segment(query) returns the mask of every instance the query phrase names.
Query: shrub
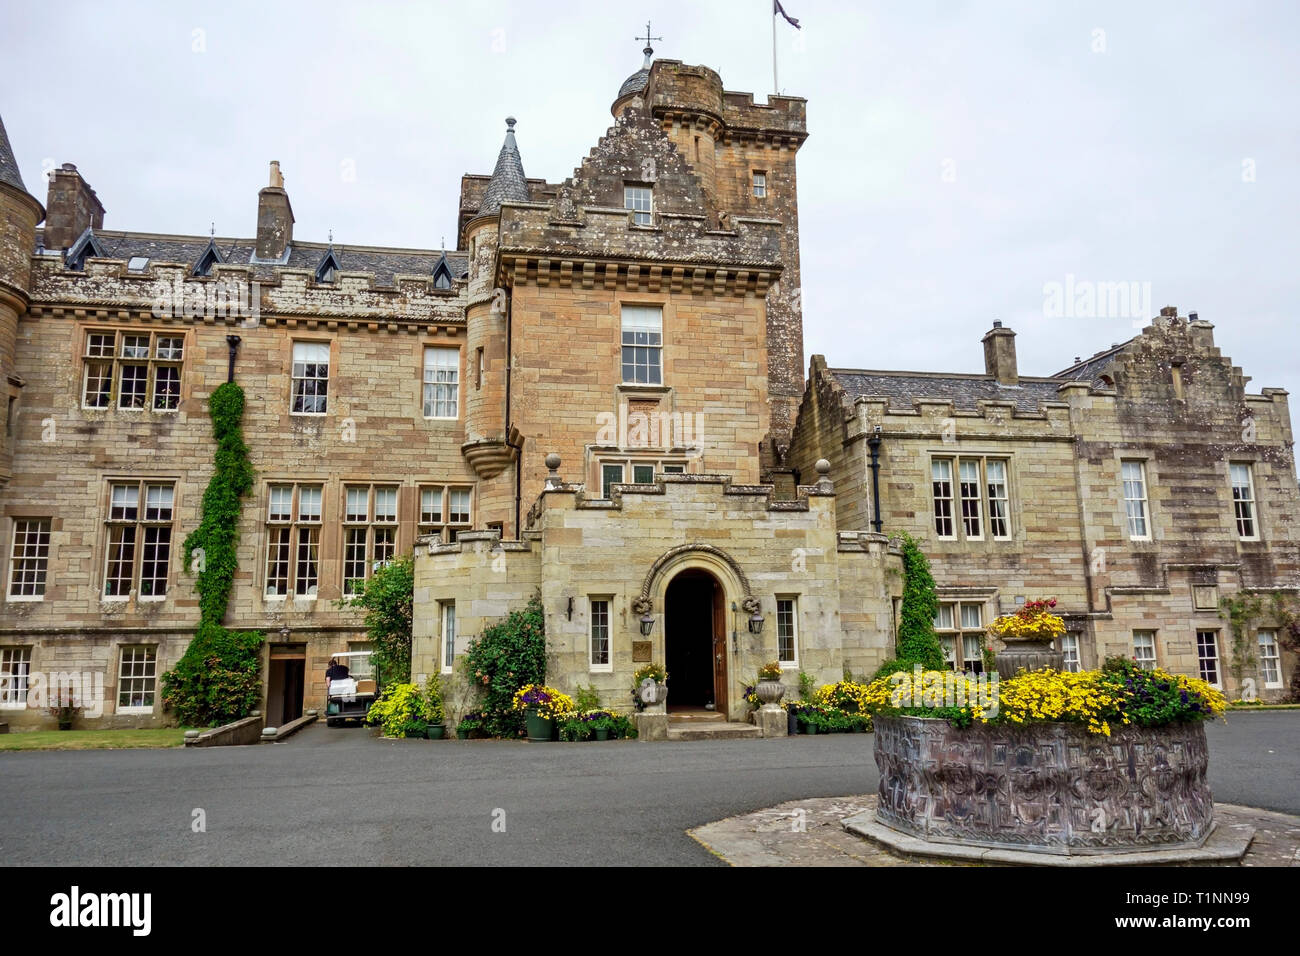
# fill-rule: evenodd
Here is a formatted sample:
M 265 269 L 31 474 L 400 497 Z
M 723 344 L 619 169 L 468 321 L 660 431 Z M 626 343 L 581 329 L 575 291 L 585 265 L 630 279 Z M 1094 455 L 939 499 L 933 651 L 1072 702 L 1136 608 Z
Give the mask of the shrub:
M 381 727 L 384 736 L 394 737 L 414 736 L 423 734 L 429 722 L 426 717 L 427 701 L 417 685 L 409 683 L 387 684 L 380 698 L 371 705 L 366 718 Z
M 938 670 L 944 668 L 944 657 L 940 643 L 934 631 L 934 621 L 939 609 L 935 585 L 928 560 L 918 543 L 909 535 L 903 533 L 902 557 L 904 580 L 897 647 L 897 657 L 908 664 L 919 663 L 925 668 Z
M 446 717 L 443 696 L 441 675 L 435 673 L 427 679 L 424 692 L 424 707 L 422 715 L 429 725 L 435 726 L 444 724 Z
M 806 701 L 810 701 L 815 691 L 816 685 L 815 677 L 807 672 L 800 671 L 798 679 L 799 685 L 800 699 Z
M 587 686 L 577 685 L 574 696 L 576 710 L 580 712 L 599 710 L 602 706 L 600 695 L 594 686 Z
M 175 667 L 162 676 L 162 698 L 183 726 L 216 726 L 246 717 L 258 705 L 261 695 L 260 662 L 263 637 L 260 633 L 231 631 L 217 624 L 204 623 Z
M 373 658 L 383 681 L 404 683 L 410 681 L 414 574 L 413 560 L 409 555 L 391 561 L 375 570 L 370 578 L 360 583 L 360 589 L 353 597 L 337 602 L 340 607 L 359 607 L 365 610 L 364 621 L 369 639 L 373 645 Z
M 523 713 L 513 708 L 514 694 L 523 685 L 544 683 L 546 671 L 546 650 L 544 616 L 540 598 L 535 595 L 522 610 L 512 611 L 505 620 L 485 628 L 478 639 L 471 642 L 466 655 L 472 682 L 481 693 L 483 729 L 494 736 L 517 737 L 524 733 Z

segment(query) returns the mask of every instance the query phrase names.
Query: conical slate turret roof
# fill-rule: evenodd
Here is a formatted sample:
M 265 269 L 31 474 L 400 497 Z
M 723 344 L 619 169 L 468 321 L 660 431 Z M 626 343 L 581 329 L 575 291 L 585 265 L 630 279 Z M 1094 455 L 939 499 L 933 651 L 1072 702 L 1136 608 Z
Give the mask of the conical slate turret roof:
M 497 215 L 503 202 L 512 201 L 527 201 L 529 197 L 526 180 L 514 134 L 515 118 L 510 116 L 506 120 L 508 130 L 493 173 L 485 192 L 478 216 Z
M 0 118 L 0 182 L 22 191 L 27 192 L 24 184 L 4 127 L 2 118 Z
M 620 88 L 617 99 L 644 90 L 647 84 L 653 60 L 653 48 L 647 45 L 643 51 L 645 58 L 642 68 L 627 78 Z

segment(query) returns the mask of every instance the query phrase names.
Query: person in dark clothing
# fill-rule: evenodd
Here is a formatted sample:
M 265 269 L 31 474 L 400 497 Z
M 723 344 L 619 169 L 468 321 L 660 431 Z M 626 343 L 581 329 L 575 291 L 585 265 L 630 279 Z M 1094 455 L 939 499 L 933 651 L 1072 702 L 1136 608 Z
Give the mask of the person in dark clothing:
M 350 673 L 347 666 L 338 662 L 337 658 L 332 658 L 326 672 L 327 681 L 331 681 L 345 679 L 349 677 Z

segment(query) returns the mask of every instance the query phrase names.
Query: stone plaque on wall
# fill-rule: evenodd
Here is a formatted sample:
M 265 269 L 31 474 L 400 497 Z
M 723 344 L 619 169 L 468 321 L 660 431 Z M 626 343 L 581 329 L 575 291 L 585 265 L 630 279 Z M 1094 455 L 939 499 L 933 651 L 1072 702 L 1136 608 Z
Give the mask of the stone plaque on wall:
M 650 662 L 652 658 L 651 641 L 633 641 L 632 646 L 633 651 L 632 658 L 634 663 Z

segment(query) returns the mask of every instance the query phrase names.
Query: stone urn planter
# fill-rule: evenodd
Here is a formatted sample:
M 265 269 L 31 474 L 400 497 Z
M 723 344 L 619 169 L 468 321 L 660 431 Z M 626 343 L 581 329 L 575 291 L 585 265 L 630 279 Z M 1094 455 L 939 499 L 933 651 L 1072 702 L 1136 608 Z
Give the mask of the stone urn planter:
M 755 687 L 755 693 L 764 708 L 779 708 L 779 703 L 785 694 L 785 686 L 779 681 L 760 680 Z
M 1202 846 L 1213 829 L 1213 801 L 1206 779 L 1208 753 L 1203 722 L 1154 727 L 1116 726 L 1109 737 L 1090 733 L 1082 724 L 1040 723 L 1009 726 L 976 725 L 960 730 L 943 719 L 878 715 L 874 722 L 874 756 L 880 775 L 877 823 L 930 842 L 1008 848 L 1055 854 L 1096 854 Z
M 1063 655 L 1057 651 L 1053 642 L 1049 640 L 1020 639 L 1007 637 L 1004 649 L 998 652 L 995 659 L 997 672 L 1001 679 L 1009 679 L 1021 670 L 1032 671 L 1044 668 L 1061 669 L 1063 665 Z
M 647 677 L 639 685 L 638 694 L 644 706 L 645 713 L 665 713 L 668 696 L 668 686 L 666 682 L 657 682 Z

